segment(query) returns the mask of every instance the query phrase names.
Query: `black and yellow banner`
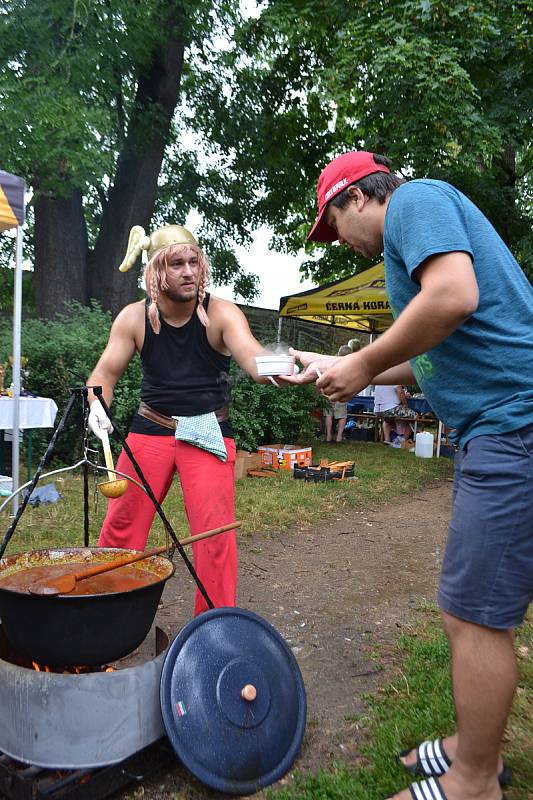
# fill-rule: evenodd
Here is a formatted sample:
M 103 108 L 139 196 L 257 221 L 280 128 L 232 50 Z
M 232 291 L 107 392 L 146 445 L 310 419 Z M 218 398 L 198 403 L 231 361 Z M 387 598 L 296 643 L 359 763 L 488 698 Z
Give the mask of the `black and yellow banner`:
M 363 272 L 305 292 L 281 298 L 279 316 L 300 319 L 320 324 L 327 324 L 372 333 L 380 333 L 392 325 L 393 319 L 385 288 L 384 265 L 381 263 Z
M 0 232 L 15 227 L 20 226 L 24 223 L 25 209 L 24 198 L 25 184 L 22 178 L 0 170 Z

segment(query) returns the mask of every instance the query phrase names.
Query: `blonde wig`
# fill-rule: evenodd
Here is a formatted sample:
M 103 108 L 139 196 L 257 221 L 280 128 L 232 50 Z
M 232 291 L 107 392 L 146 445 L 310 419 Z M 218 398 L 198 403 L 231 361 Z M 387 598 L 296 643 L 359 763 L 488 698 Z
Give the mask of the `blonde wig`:
M 149 261 L 144 271 L 145 286 L 150 299 L 148 314 L 151 325 L 157 335 L 160 331 L 161 326 L 157 300 L 160 292 L 168 289 L 167 271 L 169 257 L 179 253 L 184 248 L 191 248 L 198 256 L 200 268 L 197 314 L 203 325 L 207 327 L 209 322 L 203 303 L 210 280 L 210 273 L 208 261 L 192 233 L 182 226 L 178 225 L 169 225 L 155 231 L 149 237 L 141 226 L 134 226 L 130 232 L 126 255 L 119 268 L 122 273 L 131 269 L 143 251 L 147 253 Z
M 168 287 L 167 272 L 169 259 L 187 249 L 192 250 L 198 257 L 200 269 L 198 292 L 198 303 L 196 312 L 202 324 L 207 328 L 209 321 L 203 303 L 210 280 L 210 273 L 209 266 L 206 256 L 197 244 L 188 244 L 178 243 L 159 250 L 155 254 L 150 260 L 144 270 L 144 277 L 146 289 L 150 299 L 150 304 L 148 310 L 148 317 L 153 330 L 157 335 L 161 328 L 160 317 L 157 303 L 160 292 L 165 291 Z

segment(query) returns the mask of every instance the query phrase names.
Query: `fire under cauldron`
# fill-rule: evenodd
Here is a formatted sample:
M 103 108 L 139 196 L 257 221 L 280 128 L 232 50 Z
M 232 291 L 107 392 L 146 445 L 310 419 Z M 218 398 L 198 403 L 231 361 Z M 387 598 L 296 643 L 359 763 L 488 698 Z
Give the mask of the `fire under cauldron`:
M 110 548 L 78 548 L 40 550 L 11 555 L 0 560 L 0 616 L 6 637 L 17 651 L 40 663 L 65 666 L 98 665 L 119 659 L 136 649 L 145 638 L 153 622 L 165 583 L 174 574 L 175 566 L 164 557 L 154 556 L 141 562 L 143 570 L 153 574 L 153 581 L 134 589 L 104 594 L 66 595 L 44 597 L 2 588 L 2 578 L 35 567 L 55 567 L 71 563 L 83 563 L 87 566 L 137 552 Z

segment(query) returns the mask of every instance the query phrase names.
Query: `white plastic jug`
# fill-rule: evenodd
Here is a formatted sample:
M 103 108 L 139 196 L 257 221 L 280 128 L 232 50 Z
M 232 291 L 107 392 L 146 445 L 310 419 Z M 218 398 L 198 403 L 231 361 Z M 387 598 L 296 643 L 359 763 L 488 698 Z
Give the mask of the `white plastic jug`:
M 433 451 L 434 435 L 428 432 L 420 432 L 416 434 L 415 445 L 415 455 L 424 458 L 433 458 Z

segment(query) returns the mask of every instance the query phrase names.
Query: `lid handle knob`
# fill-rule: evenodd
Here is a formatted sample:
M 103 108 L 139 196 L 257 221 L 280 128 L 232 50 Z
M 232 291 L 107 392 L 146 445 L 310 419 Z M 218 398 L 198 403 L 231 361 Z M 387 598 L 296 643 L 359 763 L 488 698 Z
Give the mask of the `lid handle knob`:
M 245 700 L 249 702 L 255 700 L 257 695 L 257 691 L 255 687 L 251 684 L 247 684 L 242 688 L 241 693 L 241 697 Z

